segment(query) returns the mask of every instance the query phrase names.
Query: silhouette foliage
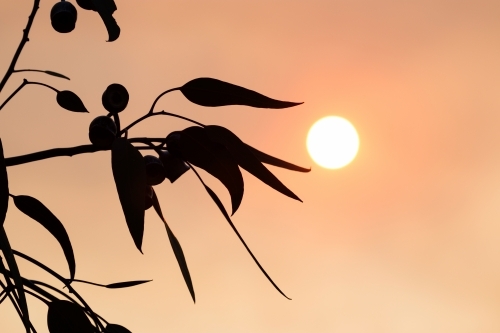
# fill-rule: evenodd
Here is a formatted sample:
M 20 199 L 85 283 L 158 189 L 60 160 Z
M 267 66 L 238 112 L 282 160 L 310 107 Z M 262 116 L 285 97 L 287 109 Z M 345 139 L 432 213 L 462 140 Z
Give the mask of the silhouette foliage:
M 109 323 L 94 311 L 73 287 L 76 282 L 111 289 L 118 289 L 139 286 L 152 280 L 137 280 L 102 284 L 76 278 L 76 262 L 70 238 L 62 222 L 39 200 L 30 196 L 10 194 L 7 168 L 50 158 L 103 151 L 110 151 L 113 176 L 124 217 L 135 246 L 142 252 L 145 211 L 152 207 L 164 224 L 169 242 L 190 295 L 195 303 L 195 291 L 193 282 L 182 247 L 163 215 L 159 200 L 154 189 L 167 178 L 172 183 L 188 171 L 192 171 L 239 239 L 260 270 L 279 293 L 288 298 L 264 269 L 240 235 L 219 197 L 202 179 L 196 168 L 203 169 L 222 183 L 230 195 L 232 216 L 238 209 L 244 196 L 244 180 L 240 169 L 245 170 L 273 189 L 295 200 L 302 201 L 272 173 L 264 164 L 301 172 L 311 171 L 260 151 L 246 143 L 229 129 L 216 125 L 206 125 L 178 114 L 155 110 L 156 104 L 160 98 L 169 93 L 179 91 L 192 103 L 206 107 L 218 107 L 230 105 L 242 105 L 257 108 L 284 109 L 302 104 L 273 99 L 250 89 L 216 79 L 203 77 L 194 79 L 179 87 L 166 90 L 155 98 L 149 112 L 121 128 L 120 113 L 126 109 L 130 95 L 123 85 L 116 83 L 110 84 L 102 95 L 102 104 L 109 114 L 97 116 L 89 126 L 89 143 L 74 147 L 56 148 L 13 157 L 4 157 L 2 143 L 0 139 L 0 295 L 0 304 L 8 298 L 20 317 L 27 333 L 36 331 L 30 319 L 26 296 L 33 297 L 47 305 L 47 325 L 50 333 L 93 333 L 97 332 L 118 333 L 132 333 L 121 325 Z M 11 247 L 4 226 L 10 199 L 19 210 L 43 226 L 60 244 L 69 268 L 69 277 L 63 277 L 41 262 Z M 53 5 L 50 15 L 51 25 L 58 33 L 69 33 L 77 28 L 78 8 L 97 13 L 101 18 L 107 31 L 109 43 L 119 38 L 120 28 L 113 16 L 117 8 L 114 0 L 76 0 L 77 8 L 70 2 L 62 0 Z M 154 116 L 163 116 L 180 118 L 195 125 L 166 134 L 164 138 L 141 138 L 129 137 L 129 130 L 136 125 Z M 41 0 L 33 0 L 33 6 L 20 43 L 7 70 L 0 83 L 0 94 L 13 73 L 28 72 L 39 72 L 62 79 L 69 80 L 67 76 L 51 70 L 29 69 L 16 69 L 17 61 L 26 43 Z M 23 80 L 22 84 L 7 96 L 0 105 L 0 111 L 25 85 L 38 85 L 55 91 L 57 104 L 64 109 L 78 113 L 89 112 L 77 94 L 68 90 L 59 91 L 46 83 Z M 43 282 L 24 277 L 20 274 L 16 258 L 21 258 L 42 269 L 64 285 L 62 289 Z M 140 151 L 147 151 L 150 155 L 143 155 Z

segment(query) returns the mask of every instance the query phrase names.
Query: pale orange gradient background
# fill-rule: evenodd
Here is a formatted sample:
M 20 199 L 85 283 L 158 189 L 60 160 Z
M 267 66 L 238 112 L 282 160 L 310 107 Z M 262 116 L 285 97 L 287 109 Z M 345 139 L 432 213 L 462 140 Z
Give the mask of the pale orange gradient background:
M 117 42 L 105 43 L 107 35 L 97 14 L 80 10 L 76 30 L 67 36 L 55 33 L 50 26 L 49 11 L 55 1 L 43 1 L 18 67 L 55 70 L 71 77 L 70 82 L 34 73 L 15 74 L 2 93 L 2 102 L 24 77 L 78 93 L 91 114 L 75 114 L 58 108 L 53 91 L 37 86 L 27 86 L 0 113 L 0 133 L 7 157 L 50 148 L 86 144 L 89 121 L 105 112 L 99 100 L 107 85 L 116 81 L 126 86 L 132 98 L 121 119 L 125 124 L 145 113 L 158 93 L 198 77 L 213 77 L 253 89 L 275 98 L 306 103 L 286 110 L 264 110 L 245 107 L 204 108 L 188 103 L 178 91 L 160 101 L 158 108 L 229 128 L 249 144 L 284 159 L 314 169 L 308 175 L 270 167 L 279 178 L 305 201 L 301 204 L 279 194 L 244 172 L 246 195 L 233 220 L 265 268 L 292 301 L 282 298 L 262 275 L 191 172 L 173 184 L 165 183 L 156 188 L 166 217 L 184 248 L 196 291 L 197 303 L 193 306 L 160 221 L 152 211 L 148 211 L 142 256 L 136 249 L 126 227 L 112 179 L 109 152 L 52 159 L 8 168 L 11 193 L 32 195 L 47 205 L 64 222 L 76 252 L 78 278 L 101 283 L 153 278 L 149 284 L 126 290 L 109 290 L 83 285 L 76 286 L 96 311 L 110 321 L 124 325 L 133 332 L 301 333 L 500 332 L 500 81 L 500 1 L 401 0 L 179 1 L 117 1 L 116 17 L 123 31 Z M 358 129 L 361 144 L 358 156 L 347 168 L 331 171 L 315 166 L 307 154 L 305 142 L 308 129 L 317 119 L 329 115 L 345 116 Z M 15 210 L 12 201 L 5 225 L 14 247 L 48 264 L 62 274 L 68 274 L 61 248 L 46 230 Z M 32 2 L 0 1 L 0 68 L 3 75 L 19 42 Z M 137 127 L 130 135 L 162 136 L 190 125 L 179 120 L 156 118 Z M 0 306 L 0 332 L 23 332 L 22 324 L 7 301 Z M 31 299 L 31 315 L 39 332 L 46 332 L 46 305 Z M 230 197 L 217 181 L 202 173 L 227 206 Z M 23 263 L 22 272 L 34 278 L 46 278 L 46 274 Z

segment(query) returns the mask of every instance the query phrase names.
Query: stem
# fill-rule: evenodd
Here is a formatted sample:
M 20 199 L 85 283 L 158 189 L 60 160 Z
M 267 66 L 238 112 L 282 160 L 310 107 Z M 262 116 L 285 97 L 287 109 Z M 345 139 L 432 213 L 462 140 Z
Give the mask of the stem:
M 0 105 L 0 110 L 18 93 L 26 84 L 27 86 L 27 81 L 28 80 L 24 79 L 22 84 L 6 99 L 2 105 Z
M 26 72 L 36 72 L 45 73 L 45 71 L 44 70 L 32 69 L 20 69 L 18 70 L 13 70 L 13 73 Z
M 165 91 L 158 96 L 153 103 L 150 109 L 149 114 L 152 114 L 155 106 L 159 99 L 166 94 L 173 91 L 180 90 L 180 87 L 176 87 L 178 88 L 173 88 L 166 91 Z
M 120 132 L 120 135 L 124 132 L 128 130 L 137 124 L 150 117 L 160 115 L 164 115 L 179 118 L 193 123 L 198 125 L 202 127 L 205 127 L 205 125 L 189 118 L 175 114 L 163 111 L 158 112 L 154 113 L 149 113 L 136 120 L 126 127 Z
M 43 83 L 31 81 L 27 81 L 25 78 L 26 84 L 40 85 L 48 88 L 51 89 L 57 93 L 59 93 L 59 90 L 49 85 Z
M 104 151 L 108 149 L 99 148 L 91 144 L 87 145 L 83 145 L 74 147 L 62 148 L 56 148 L 37 152 L 24 155 L 7 158 L 5 160 L 6 166 L 11 166 L 23 164 L 45 159 L 56 157 L 65 156 L 72 156 L 85 153 L 93 153 L 99 151 Z
M 28 19 L 28 23 L 23 31 L 23 35 L 20 43 L 16 51 L 9 67 L 0 84 L 0 92 L 1 92 L 6 83 L 14 71 L 15 70 L 15 66 L 22 51 L 24 46 L 29 40 L 28 36 L 33 22 L 37 11 L 39 7 L 40 0 L 34 0 L 33 7 L 30 15 Z

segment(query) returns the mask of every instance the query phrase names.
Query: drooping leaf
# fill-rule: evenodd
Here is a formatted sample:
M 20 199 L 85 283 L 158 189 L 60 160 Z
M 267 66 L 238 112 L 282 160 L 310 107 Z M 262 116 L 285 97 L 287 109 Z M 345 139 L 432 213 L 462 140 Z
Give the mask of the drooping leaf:
M 70 91 L 66 90 L 62 91 L 58 91 L 56 99 L 58 104 L 63 108 L 70 111 L 77 112 L 88 112 L 80 98 L 74 93 Z
M 171 230 L 163 216 L 159 202 L 155 192 L 153 190 L 153 196 L 152 200 L 154 209 L 158 215 L 164 223 L 170 243 L 184 279 L 193 300 L 195 303 L 195 294 L 194 289 L 185 257 L 181 246 L 179 242 Z
M 71 281 L 74 277 L 76 267 L 73 249 L 68 235 L 63 225 L 60 221 L 44 204 L 32 197 L 23 195 L 13 196 L 14 203 L 17 208 L 26 215 L 38 222 L 56 238 L 62 248 L 69 267 Z
M 247 144 L 246 143 L 247 148 L 256 156 L 258 160 L 264 163 L 299 172 L 310 172 L 312 168 L 304 168 L 293 164 L 282 160 L 272 156 L 260 151 L 253 147 Z
M 5 231 L 4 226 L 0 226 L 0 248 L 6 260 L 12 275 L 19 300 L 19 305 L 22 316 L 23 323 L 27 332 L 29 332 L 30 324 L 29 314 L 28 307 L 21 277 L 17 263 L 15 260 L 7 235 Z
M 6 214 L 8 209 L 9 195 L 8 178 L 6 165 L 4 156 L 3 151 L 3 146 L 0 138 L 0 226 L 3 226 L 6 216 Z
M 187 99 L 193 103 L 203 106 L 210 107 L 214 107 L 230 105 L 245 105 L 258 108 L 267 108 L 278 109 L 292 107 L 303 103 L 298 103 L 275 100 L 254 91 L 229 83 L 217 79 L 209 78 L 198 78 L 188 82 L 179 89 Z
M 63 300 L 57 300 L 49 303 L 48 307 L 47 320 L 48 328 L 50 333 L 95 333 L 95 328 L 92 324 L 82 308 L 78 305 L 69 301 Z
M 243 178 L 237 164 L 227 149 L 222 145 L 211 141 L 206 132 L 202 127 L 194 126 L 185 129 L 180 132 L 180 139 L 179 146 L 183 159 L 188 162 L 203 169 L 221 181 L 223 185 L 227 188 L 231 197 L 232 209 L 233 215 L 240 205 L 243 197 L 244 189 Z
M 117 8 L 114 0 L 91 0 L 95 9 L 99 14 L 104 23 L 108 33 L 109 39 L 108 37 L 108 42 L 111 42 L 117 40 L 120 34 L 120 28 L 117 23 L 113 16 L 114 10 L 115 12 Z
M 240 234 L 231 220 L 222 203 L 218 197 L 213 190 L 202 182 L 206 190 L 212 199 L 216 204 L 223 215 L 226 219 L 229 224 L 250 255 L 261 271 L 275 288 L 278 292 L 286 298 L 289 299 L 281 290 L 271 278 L 261 265 L 248 246 Z
M 64 75 L 53 71 L 46 70 L 43 72 L 49 75 L 65 79 L 70 80 L 70 78 Z
M 114 324 L 108 324 L 106 327 L 106 332 L 109 333 L 132 333 L 131 331 L 124 327 L 120 325 Z
M 144 228 L 145 197 L 147 187 L 145 162 L 139 151 L 124 138 L 118 138 L 114 140 L 112 147 L 112 169 L 116 187 L 120 201 L 128 227 L 137 248 L 141 251 Z
M 126 288 L 142 284 L 153 281 L 151 280 L 140 280 L 136 281 L 130 281 L 114 283 L 106 285 L 105 287 L 109 289 L 115 289 Z
M 237 136 L 227 129 L 223 127 L 214 125 L 211 125 L 204 128 L 209 138 L 213 141 L 224 145 L 231 154 L 240 167 L 246 170 L 266 184 L 284 195 L 302 202 L 300 198 L 298 197 L 291 191 L 265 167 L 248 147 L 245 143 L 240 140 Z

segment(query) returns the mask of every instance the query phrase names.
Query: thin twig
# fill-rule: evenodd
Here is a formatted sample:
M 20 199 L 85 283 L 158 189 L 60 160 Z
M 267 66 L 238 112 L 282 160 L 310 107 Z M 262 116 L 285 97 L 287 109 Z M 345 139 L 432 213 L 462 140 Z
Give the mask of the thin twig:
M 180 87 L 176 87 L 178 88 L 173 88 L 166 91 L 165 91 L 158 96 L 153 103 L 150 109 L 149 114 L 152 114 L 154 110 L 154 108 L 159 99 L 166 94 L 173 91 L 180 90 Z
M 0 92 L 1 92 L 6 83 L 14 71 L 15 70 L 15 66 L 22 51 L 25 45 L 29 40 L 29 33 L 31 28 L 37 11 L 39 7 L 40 0 L 34 0 L 33 7 L 26 26 L 23 31 L 23 35 L 20 43 L 16 51 L 9 67 L 0 84 Z
M 163 111 L 158 112 L 154 113 L 149 113 L 136 120 L 129 125 L 123 129 L 121 130 L 120 135 L 124 132 L 128 130 L 137 124 L 150 117 L 156 116 L 159 115 L 164 115 L 179 118 L 193 123 L 198 125 L 202 127 L 205 127 L 205 125 L 189 118 L 179 115 L 176 114 Z
M 2 105 L 0 105 L 0 110 L 18 93 L 26 84 L 27 86 L 27 81 L 28 80 L 24 79 L 22 84 L 6 99 Z
M 5 159 L 6 166 L 11 166 L 23 164 L 41 160 L 56 157 L 67 156 L 71 157 L 72 156 L 81 154 L 86 153 L 93 153 L 99 151 L 104 151 L 108 149 L 99 148 L 91 144 L 87 145 L 83 145 L 74 147 L 60 148 L 56 148 L 37 152 L 24 155 L 16 156 Z

